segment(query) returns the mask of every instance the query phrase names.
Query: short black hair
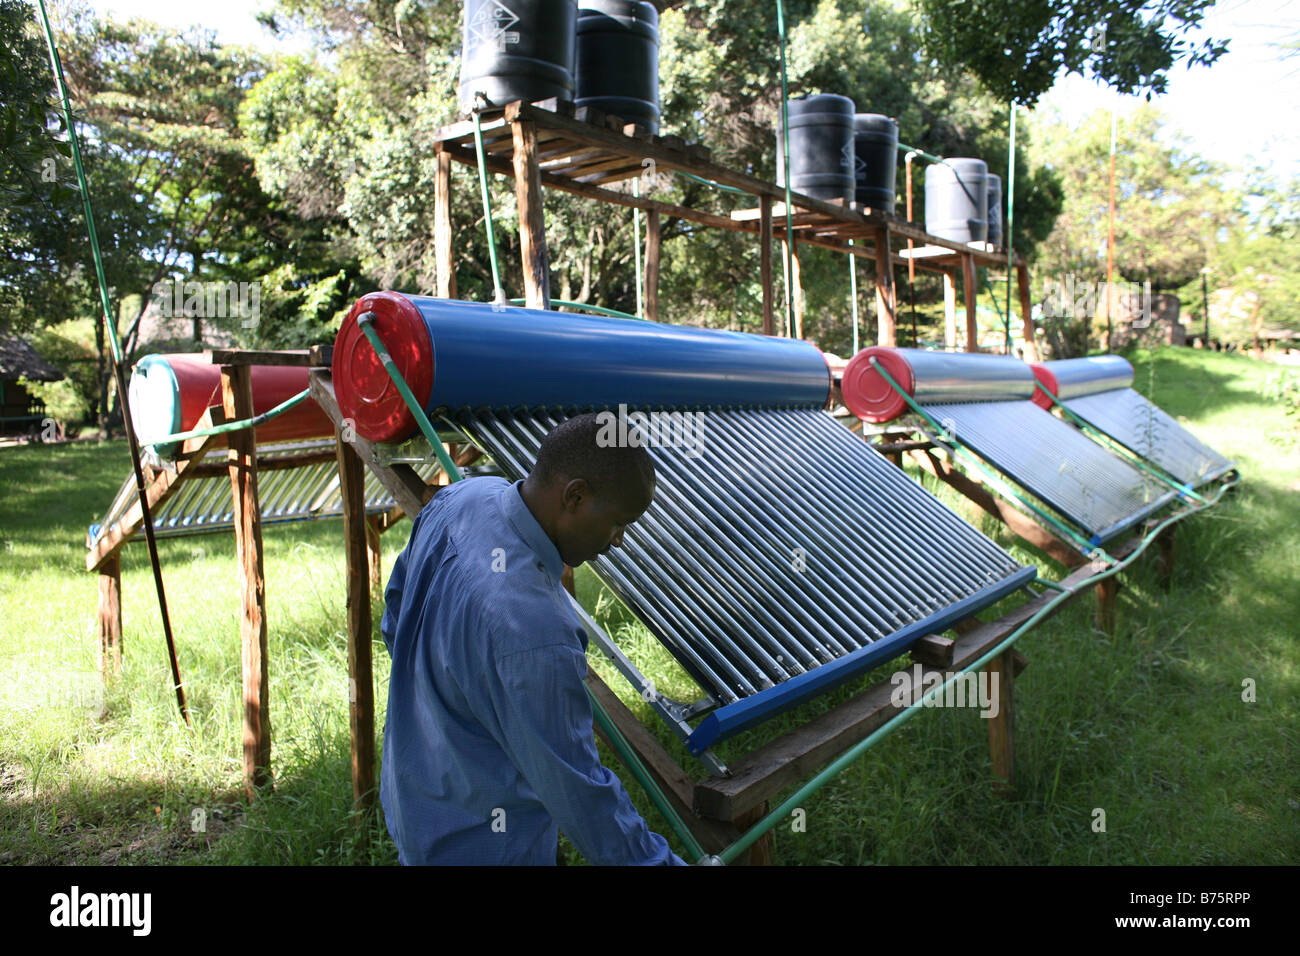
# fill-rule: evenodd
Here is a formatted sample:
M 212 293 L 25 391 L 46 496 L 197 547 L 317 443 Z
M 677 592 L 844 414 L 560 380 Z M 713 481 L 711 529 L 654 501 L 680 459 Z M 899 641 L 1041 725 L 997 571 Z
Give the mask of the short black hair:
M 544 485 L 560 477 L 585 479 L 595 494 L 604 495 L 632 492 L 640 494 L 653 488 L 656 476 L 654 464 L 646 448 L 639 445 L 620 445 L 597 441 L 603 429 L 608 434 L 608 425 L 599 413 L 591 412 L 571 417 L 552 428 L 542 441 L 532 475 Z

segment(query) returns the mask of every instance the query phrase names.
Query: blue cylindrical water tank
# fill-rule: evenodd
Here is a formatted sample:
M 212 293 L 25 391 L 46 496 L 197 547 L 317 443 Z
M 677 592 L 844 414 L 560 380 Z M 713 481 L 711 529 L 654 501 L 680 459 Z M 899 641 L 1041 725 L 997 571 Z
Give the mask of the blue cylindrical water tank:
M 981 159 L 958 157 L 930 165 L 926 170 L 925 185 L 925 213 L 926 231 L 935 236 L 963 243 L 987 241 L 987 164 Z
M 574 0 L 465 0 L 463 30 L 464 39 L 459 97 L 462 107 L 468 112 L 476 107 L 476 93 L 484 93 L 490 104 L 499 107 L 516 100 L 534 101 L 552 98 L 567 102 L 573 99 L 577 8 Z
M 852 201 L 854 194 L 854 142 L 853 138 L 854 104 L 848 97 L 831 94 L 822 94 L 795 98 L 788 101 L 790 146 L 790 188 L 814 199 Z M 785 185 L 784 137 L 778 116 L 777 145 L 777 184 Z
M 355 421 L 357 433 L 370 441 L 399 442 L 415 432 L 417 425 L 356 320 L 364 311 L 376 314 L 375 328 L 411 389 L 426 410 L 486 406 L 498 409 L 541 406 L 591 408 L 688 409 L 729 406 L 825 405 L 830 391 L 830 370 L 820 350 L 806 341 L 633 320 L 514 308 L 379 291 L 360 298 L 343 322 L 333 352 L 333 381 L 342 415 Z
M 660 114 L 658 95 L 658 12 L 652 4 L 638 0 L 579 0 L 577 31 L 575 86 L 575 106 L 592 106 L 657 133 Z

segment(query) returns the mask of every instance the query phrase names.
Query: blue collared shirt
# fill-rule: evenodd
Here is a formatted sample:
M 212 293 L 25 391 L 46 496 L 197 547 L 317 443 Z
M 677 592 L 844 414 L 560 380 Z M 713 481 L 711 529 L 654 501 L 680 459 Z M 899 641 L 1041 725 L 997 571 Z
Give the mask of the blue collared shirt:
M 555 864 L 558 825 L 587 860 L 597 864 L 682 864 L 663 837 L 649 830 L 614 774 L 601 765 L 592 733 L 592 710 L 584 686 L 586 635 L 562 588 L 563 560 L 520 496 L 519 482 L 480 476 L 444 488 L 417 516 L 408 545 L 395 562 L 387 587 L 381 628 L 392 662 L 381 778 L 381 801 L 402 864 Z

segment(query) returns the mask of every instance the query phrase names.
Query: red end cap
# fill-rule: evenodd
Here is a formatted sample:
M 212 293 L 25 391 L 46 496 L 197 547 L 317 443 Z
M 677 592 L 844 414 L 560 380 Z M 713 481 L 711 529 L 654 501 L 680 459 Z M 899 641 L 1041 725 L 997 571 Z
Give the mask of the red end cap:
M 1031 363 L 1031 367 L 1036 380 L 1053 394 L 1059 396 L 1059 383 L 1054 373 L 1042 363 Z M 1053 405 L 1052 401 L 1040 388 L 1035 388 L 1032 400 L 1035 404 L 1049 411 Z
M 862 350 L 850 360 L 842 375 L 841 388 L 845 404 L 857 417 L 872 423 L 888 422 L 904 414 L 908 407 L 905 400 L 870 363 L 873 357 L 908 395 L 915 395 L 915 377 L 912 369 L 903 354 L 889 347 L 873 346 Z
M 399 391 L 357 322 L 357 317 L 368 311 L 376 315 L 374 327 L 400 372 L 418 401 L 426 408 L 432 391 L 434 374 L 434 351 L 428 328 L 419 310 L 407 297 L 398 293 L 384 291 L 368 294 L 357 302 L 345 318 L 334 345 L 332 372 L 334 386 L 342 417 L 353 421 L 358 435 L 373 442 L 399 442 L 410 436 L 418 427 Z

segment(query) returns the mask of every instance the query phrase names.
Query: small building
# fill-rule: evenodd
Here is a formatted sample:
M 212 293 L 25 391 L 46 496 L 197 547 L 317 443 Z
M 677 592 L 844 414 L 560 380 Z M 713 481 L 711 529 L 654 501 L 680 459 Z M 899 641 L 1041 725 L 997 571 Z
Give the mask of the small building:
M 55 382 L 63 379 L 65 375 L 48 362 L 29 344 L 17 335 L 0 332 L 0 434 L 21 434 L 35 431 L 47 416 L 44 402 L 29 392 L 23 382 Z

